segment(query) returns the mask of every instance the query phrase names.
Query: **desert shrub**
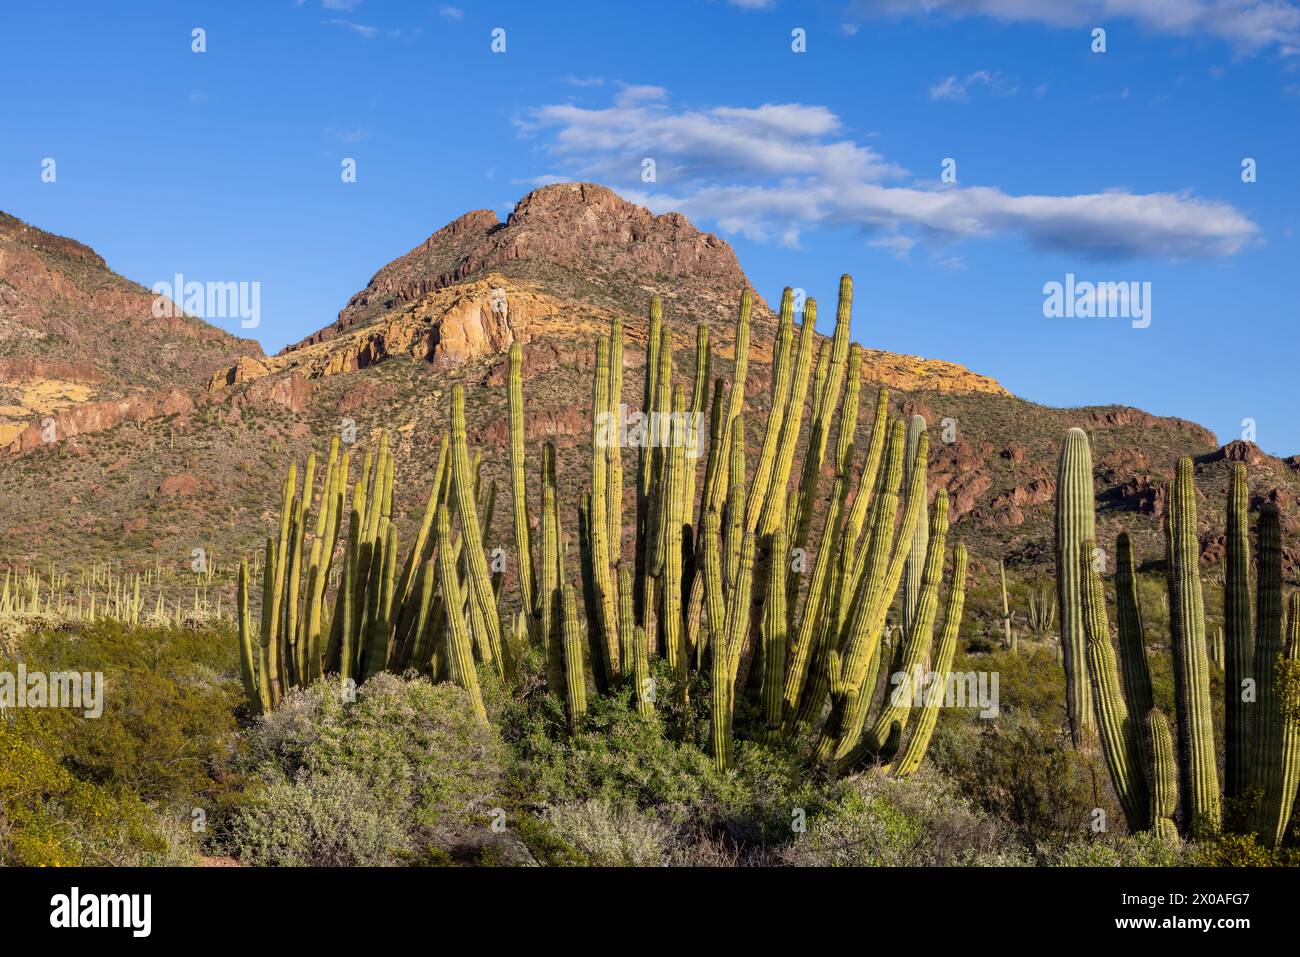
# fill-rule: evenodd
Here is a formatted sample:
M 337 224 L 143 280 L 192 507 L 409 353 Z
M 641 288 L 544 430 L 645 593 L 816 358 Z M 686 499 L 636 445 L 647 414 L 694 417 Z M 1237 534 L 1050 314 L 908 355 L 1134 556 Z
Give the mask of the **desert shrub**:
M 1201 841 L 1191 846 L 1189 853 L 1191 862 L 1201 866 L 1224 867 L 1300 866 L 1300 848 L 1288 847 L 1273 849 L 1260 844 L 1255 835 L 1224 834 L 1211 839 Z
M 657 812 L 616 806 L 603 798 L 588 801 L 562 804 L 550 809 L 547 818 L 557 837 L 582 854 L 586 863 L 596 866 L 658 866 L 664 864 L 679 844 L 679 829 Z
M 970 798 L 979 807 L 1007 823 L 1019 842 L 1041 855 L 1061 846 L 1087 840 L 1104 840 L 1125 834 L 1124 818 L 1111 791 L 1108 774 L 1099 755 L 1082 752 L 1071 747 L 1063 732 L 1040 729 L 1036 724 L 1012 720 L 1000 720 L 975 733 L 936 735 L 932 749 L 936 765 L 952 780 L 958 792 Z M 1100 831 L 1093 830 L 1099 821 L 1106 825 Z
M 954 791 L 952 785 L 937 774 L 927 773 L 901 780 L 868 773 L 853 778 L 842 798 L 824 813 L 809 818 L 807 832 L 796 836 L 776 852 L 777 863 L 798 866 L 1004 866 L 1031 864 L 1033 859 L 1013 841 L 1005 826 Z
M 193 860 L 178 822 L 159 817 L 148 805 L 119 787 L 105 786 L 79 779 L 57 761 L 46 730 L 34 726 L 27 713 L 11 722 L 0 720 L 0 864 L 16 866 L 108 866 L 183 865 Z
M 353 701 L 344 701 L 335 683 L 323 682 L 290 694 L 276 711 L 258 720 L 246 735 L 246 749 L 239 760 L 250 784 L 242 802 L 234 808 L 229 841 L 240 857 L 251 863 L 285 865 L 312 863 L 396 863 L 438 847 L 453 854 L 467 830 L 484 827 L 486 814 L 500 802 L 503 749 L 496 732 L 477 723 L 465 693 L 456 686 L 379 673 L 362 685 Z
M 1149 831 L 1121 836 L 1110 841 L 1086 841 L 1060 847 L 1051 852 L 1043 863 L 1059 866 L 1082 867 L 1162 867 L 1185 866 L 1192 862 L 1186 846 L 1168 844 Z

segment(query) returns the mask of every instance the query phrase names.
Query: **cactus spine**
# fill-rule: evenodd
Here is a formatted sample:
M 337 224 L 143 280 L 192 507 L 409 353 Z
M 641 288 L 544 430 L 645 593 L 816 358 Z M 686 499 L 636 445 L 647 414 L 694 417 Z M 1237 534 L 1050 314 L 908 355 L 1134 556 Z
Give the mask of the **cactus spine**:
M 1094 494 L 1091 455 L 1087 435 L 1082 429 L 1072 428 L 1068 432 L 1058 460 L 1056 526 L 1056 555 L 1061 644 L 1066 675 L 1066 704 L 1072 739 L 1076 747 L 1089 738 L 1094 728 L 1086 662 L 1086 640 L 1084 629 L 1080 552 L 1083 542 L 1095 540 Z

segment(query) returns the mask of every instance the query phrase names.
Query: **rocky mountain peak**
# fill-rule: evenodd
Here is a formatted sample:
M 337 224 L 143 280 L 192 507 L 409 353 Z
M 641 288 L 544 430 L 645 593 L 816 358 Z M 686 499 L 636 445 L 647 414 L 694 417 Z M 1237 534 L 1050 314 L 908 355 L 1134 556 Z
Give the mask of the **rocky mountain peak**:
M 562 183 L 540 187 L 521 198 L 503 224 L 491 210 L 474 210 L 447 224 L 409 252 L 380 269 L 340 312 L 337 321 L 292 348 L 318 343 L 441 288 L 497 270 L 515 278 L 536 281 L 561 293 L 575 285 L 617 278 L 624 289 L 648 284 L 664 277 L 731 297 L 748 282 L 733 249 L 720 237 L 697 229 L 680 213 L 655 214 L 593 183 Z

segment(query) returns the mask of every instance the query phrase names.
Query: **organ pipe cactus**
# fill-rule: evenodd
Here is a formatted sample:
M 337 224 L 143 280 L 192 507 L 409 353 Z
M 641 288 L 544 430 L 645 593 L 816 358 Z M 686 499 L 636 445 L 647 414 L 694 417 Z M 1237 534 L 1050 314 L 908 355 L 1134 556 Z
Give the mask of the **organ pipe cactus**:
M 914 729 L 902 757 L 893 768 L 894 776 L 907 777 L 918 769 L 928 746 L 943 699 L 943 693 L 954 657 L 964 605 L 967 559 L 965 546 L 957 545 L 954 554 L 954 568 L 942 632 L 935 656 L 933 671 L 937 678 L 926 692 L 920 712 L 916 719 Z
M 1175 693 L 1179 708 L 1179 761 L 1182 777 L 1187 831 L 1194 834 L 1216 832 L 1222 823 L 1209 691 L 1208 659 L 1206 654 L 1203 601 L 1199 568 L 1200 549 L 1196 523 L 1195 491 L 1191 458 L 1184 458 L 1178 462 L 1176 478 L 1169 492 L 1170 603 L 1174 628 L 1172 635 Z
M 1085 631 L 1087 638 L 1088 663 L 1101 748 L 1114 786 L 1131 832 L 1146 828 L 1149 811 L 1147 785 L 1143 770 L 1143 753 L 1141 732 L 1137 722 L 1131 719 L 1122 692 L 1115 656 L 1111 644 L 1098 556 L 1095 543 L 1085 540 L 1080 551 L 1080 571 Z
M 1066 678 L 1066 704 L 1072 739 L 1076 748 L 1091 736 L 1094 726 L 1086 663 L 1086 638 L 1084 633 L 1082 587 L 1079 556 L 1083 542 L 1095 540 L 1094 494 L 1091 455 L 1087 435 L 1082 429 L 1072 427 L 1067 434 L 1058 462 L 1056 512 L 1056 555 L 1060 634 Z
M 1120 656 L 1123 664 L 1123 679 L 1126 698 L 1130 715 L 1136 717 L 1146 715 L 1153 706 L 1153 694 L 1145 643 L 1145 636 L 1138 593 L 1138 587 L 1131 542 L 1127 533 L 1120 533 L 1116 545 L 1116 574 L 1115 579 Z
M 887 660 L 880 640 L 925 508 L 925 436 L 905 455 L 905 426 L 887 419 L 887 393 L 881 389 L 855 490 L 852 468 L 862 379 L 862 349 L 848 342 L 851 281 L 843 277 L 835 336 L 818 347 L 815 302 L 809 300 L 796 335 L 791 296 L 787 296 L 774 350 L 772 404 L 750 477 L 746 470 L 745 403 L 753 293 L 743 290 L 733 339 L 731 382 L 713 381 L 707 458 L 697 497 L 698 462 L 687 450 L 709 397 L 711 347 L 707 326 L 697 329 L 694 381 L 689 392 L 673 382 L 674 341 L 657 298 L 651 305 L 643 411 L 650 417 L 650 441 L 641 444 L 636 477 L 635 562 L 622 563 L 621 447 L 610 434 L 622 419 L 622 320 L 596 341 L 590 488 L 578 491 L 578 575 L 570 578 L 554 447 L 542 446 L 539 524 L 529 522 L 521 344 L 511 346 L 507 381 L 509 485 L 521 609 L 503 625 L 497 606 L 503 573 L 486 563 L 496 485 L 480 475 L 483 459 L 469 449 L 462 387 L 451 390 L 450 424 L 414 538 L 404 550 L 392 502 L 397 461 L 384 431 L 350 482 L 349 459 L 334 442 L 320 476 L 310 458 L 299 490 L 293 466 L 282 490 L 279 529 L 266 541 L 261 629 L 253 630 L 248 569 L 241 570 L 240 619 L 241 677 L 254 710 L 272 710 L 287 688 L 332 673 L 344 682 L 408 668 L 465 686 L 479 720 L 486 720 L 477 668 L 486 667 L 510 684 L 526 643 L 542 646 L 546 689 L 562 697 L 572 731 L 586 710 L 588 648 L 598 694 L 632 684 L 636 710 L 645 719 L 655 715 L 651 655 L 665 656 L 682 702 L 693 671 L 712 665 L 712 749 L 719 768 L 729 767 L 737 733 L 770 738 L 816 716 L 830 694 L 832 714 L 818 744 L 819 759 L 842 758 L 865 738 L 881 760 L 900 753 L 903 767 L 918 764 L 928 742 L 934 712 L 901 710 L 868 723 L 878 671 Z M 937 532 L 918 611 L 929 618 L 902 653 L 909 663 L 925 657 L 942 566 L 942 532 Z M 821 468 L 838 417 L 833 480 L 821 540 L 809 542 Z M 966 557 L 960 548 L 939 657 L 949 663 L 961 618 Z M 790 552 L 809 543 L 815 558 L 811 574 L 791 575 Z M 806 414 L 812 419 L 798 481 L 790 487 Z M 761 680 L 746 681 L 750 660 L 762 662 Z M 942 494 L 933 521 L 946 521 Z M 341 568 L 331 568 L 341 542 Z M 748 693 L 755 708 L 739 708 Z
M 1257 622 L 1254 665 L 1257 700 L 1255 707 L 1255 736 L 1252 760 L 1252 784 L 1257 799 L 1249 820 L 1249 827 L 1265 842 L 1276 843 L 1288 822 L 1280 816 L 1291 795 L 1285 795 L 1288 773 L 1287 719 L 1279 685 L 1279 664 L 1287 651 L 1283 615 L 1280 516 L 1275 506 L 1268 504 L 1261 510 L 1258 526 Z M 1292 780 L 1289 785 L 1293 796 L 1296 782 Z
M 1252 672 L 1251 612 L 1249 590 L 1249 573 L 1248 492 L 1246 466 L 1238 462 L 1234 467 L 1227 505 L 1227 524 L 1224 563 L 1224 625 L 1220 664 L 1224 670 L 1224 797 L 1230 799 L 1240 798 L 1248 789 L 1250 780 L 1249 723 L 1244 684 Z
M 1151 829 L 1159 839 L 1168 844 L 1177 845 L 1179 838 L 1175 819 L 1177 800 L 1177 775 L 1174 744 L 1168 721 L 1164 714 L 1157 709 L 1151 709 L 1146 716 L 1147 769 L 1150 802 L 1149 815 Z
M 920 600 L 923 572 L 926 562 L 928 528 L 926 508 L 923 502 L 921 515 L 904 568 L 904 598 L 902 606 L 902 633 L 905 640 L 910 639 Z M 920 437 L 926 433 L 926 422 L 924 417 L 918 414 L 909 418 L 904 461 L 904 484 L 907 481 Z

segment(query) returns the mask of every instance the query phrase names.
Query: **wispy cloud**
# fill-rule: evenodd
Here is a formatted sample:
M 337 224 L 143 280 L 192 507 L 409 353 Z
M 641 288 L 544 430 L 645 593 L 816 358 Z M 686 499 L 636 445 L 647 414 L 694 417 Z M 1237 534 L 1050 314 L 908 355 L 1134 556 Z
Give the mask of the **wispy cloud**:
M 439 8 L 439 14 L 444 17 L 450 19 L 461 19 L 465 16 L 463 9 L 449 5 L 444 5 Z
M 322 0 L 322 6 L 326 9 L 340 11 L 351 11 L 361 4 L 364 0 Z
M 906 170 L 846 135 L 840 118 L 824 106 L 795 103 L 675 110 L 659 88 L 625 87 L 608 109 L 588 109 L 569 103 L 534 108 L 518 121 L 521 134 L 536 138 L 554 166 L 534 183 L 581 177 L 603 182 L 657 211 L 678 210 L 756 240 L 786 242 L 800 230 L 847 225 L 863 229 L 874 244 L 900 255 L 925 240 L 941 243 L 1009 235 L 1020 237 L 1034 247 L 1097 258 L 1170 257 L 1221 257 L 1235 254 L 1259 232 L 1255 222 L 1229 203 L 1199 198 L 1185 191 L 1142 194 L 1120 189 L 1071 195 L 1012 195 L 992 186 L 944 186 L 911 178 Z M 657 182 L 648 188 L 640 179 L 643 158 L 655 159 Z
M 773 9 L 776 5 L 775 0 L 727 0 L 729 5 L 743 9 L 752 10 Z
M 372 134 L 369 130 L 363 128 L 351 129 L 343 129 L 327 128 L 324 132 L 325 137 L 334 142 L 342 144 L 354 144 L 370 138 Z
M 582 77 L 572 75 L 565 77 L 565 81 L 571 85 L 582 88 L 603 86 L 605 82 L 604 78 L 597 76 L 590 76 Z
M 1033 22 L 1055 27 L 1103 26 L 1115 20 L 1131 20 L 1154 32 L 1180 36 L 1211 36 L 1227 43 L 1239 52 L 1250 53 L 1273 49 L 1288 57 L 1300 54 L 1300 5 L 1293 0 L 1052 0 L 1048 3 L 1041 0 L 852 0 L 852 10 L 860 16 L 946 16 L 956 18 L 985 16 L 1005 22 Z
M 324 22 L 328 25 L 333 25 L 342 27 L 351 31 L 366 39 L 372 39 L 377 35 L 378 31 L 377 27 L 357 23 L 347 20 L 339 18 L 332 18 Z
M 1018 86 L 1012 81 L 995 71 L 979 70 L 963 77 L 953 74 L 930 87 L 929 95 L 932 100 L 944 100 L 965 101 L 969 99 L 970 91 L 975 88 L 982 88 L 1001 96 L 1015 95 L 1018 91 Z

